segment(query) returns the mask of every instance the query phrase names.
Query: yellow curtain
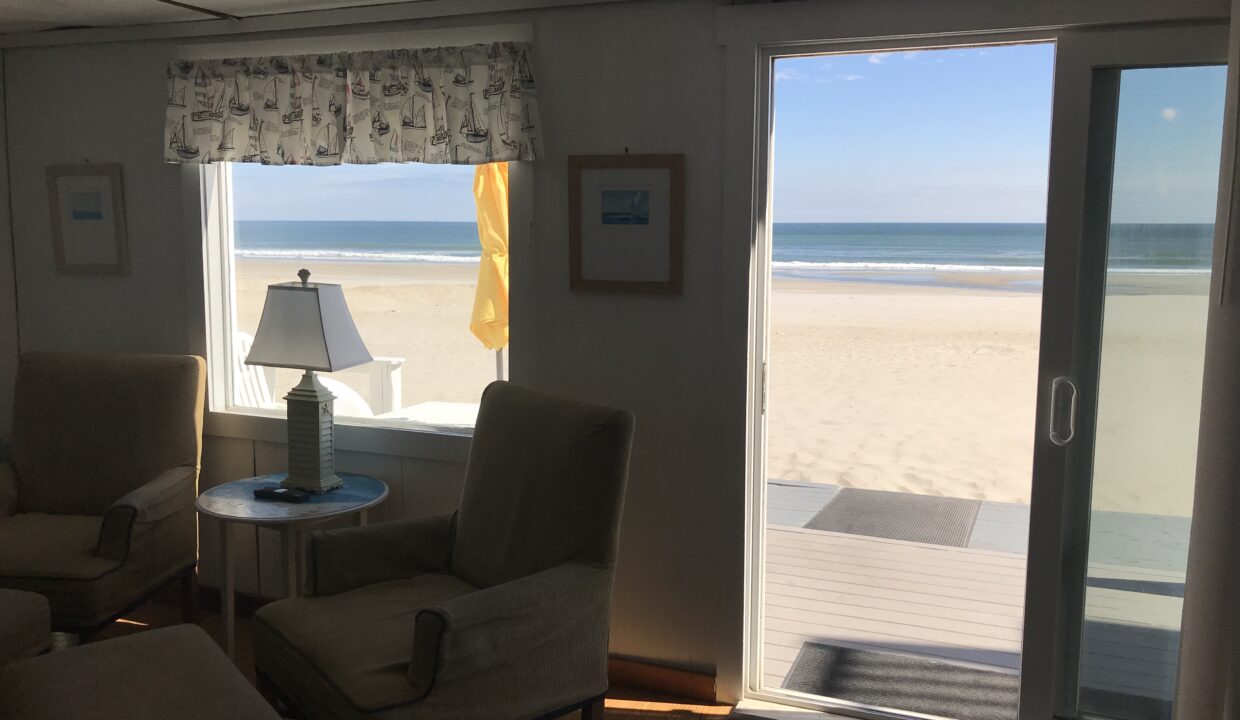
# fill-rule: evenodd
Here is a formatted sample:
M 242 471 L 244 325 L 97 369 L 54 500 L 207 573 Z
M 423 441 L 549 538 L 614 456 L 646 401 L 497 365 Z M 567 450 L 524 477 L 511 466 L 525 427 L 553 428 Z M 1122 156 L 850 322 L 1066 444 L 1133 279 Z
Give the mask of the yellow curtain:
M 508 309 L 509 260 L 508 255 L 508 163 L 490 163 L 477 166 L 473 186 L 477 210 L 478 228 L 481 247 L 481 257 L 474 306 L 469 329 L 488 349 L 502 350 L 509 342 Z

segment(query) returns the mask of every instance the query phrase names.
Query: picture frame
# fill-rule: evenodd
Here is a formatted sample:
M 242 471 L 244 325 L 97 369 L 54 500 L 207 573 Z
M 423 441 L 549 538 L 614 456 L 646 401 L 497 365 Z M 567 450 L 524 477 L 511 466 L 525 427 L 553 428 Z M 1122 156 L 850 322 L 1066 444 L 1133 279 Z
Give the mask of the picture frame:
M 684 209 L 684 154 L 679 154 L 572 156 L 568 158 L 570 264 L 570 289 L 576 291 L 597 291 L 680 294 L 683 286 Z
M 128 248 L 121 165 L 114 163 L 48 166 L 46 176 L 56 271 L 62 274 L 79 275 L 123 275 L 129 272 Z

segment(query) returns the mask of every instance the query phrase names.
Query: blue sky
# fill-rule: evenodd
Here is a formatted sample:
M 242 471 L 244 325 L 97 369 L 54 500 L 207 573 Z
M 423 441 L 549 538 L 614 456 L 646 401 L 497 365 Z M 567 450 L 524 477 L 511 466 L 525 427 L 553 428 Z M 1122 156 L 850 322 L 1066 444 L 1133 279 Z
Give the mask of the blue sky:
M 1221 146 L 1226 70 L 1224 66 L 1140 69 L 1124 71 L 1121 76 L 1119 108 L 1116 140 L 1112 214 L 1117 222 L 1185 222 L 1210 223 L 1214 221 Z
M 909 222 L 1039 222 L 1044 221 L 1050 129 L 1054 50 L 1050 44 L 777 59 L 775 101 L 775 221 Z
M 415 164 L 344 165 L 328 167 L 268 166 L 238 163 L 233 165 L 235 218 L 239 220 L 371 220 L 472 221 L 476 219 L 472 188 L 474 168 L 470 166 Z
M 1039 44 L 779 59 L 775 69 L 774 209 L 776 222 L 1043 222 L 1045 217 L 1054 56 L 1053 45 Z M 1225 69 L 1212 67 L 1125 71 L 1122 82 L 1113 217 L 1117 222 L 1213 222 Z M 234 170 L 237 219 L 425 220 L 473 221 L 472 168 L 423 164 L 285 168 L 238 164 Z
M 774 208 L 776 221 L 905 222 L 1044 222 L 1052 103 L 1054 48 L 1048 43 L 873 54 L 838 55 L 780 59 L 776 62 Z M 1118 222 L 1213 222 L 1226 70 L 1210 67 L 1126 71 L 1122 74 L 1113 219 Z

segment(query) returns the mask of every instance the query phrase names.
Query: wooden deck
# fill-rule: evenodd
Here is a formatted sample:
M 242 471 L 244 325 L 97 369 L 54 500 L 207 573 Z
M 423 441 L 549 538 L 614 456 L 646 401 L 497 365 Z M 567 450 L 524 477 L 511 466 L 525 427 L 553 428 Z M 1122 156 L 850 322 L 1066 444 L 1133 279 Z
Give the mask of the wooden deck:
M 802 645 L 807 641 L 869 650 L 894 651 L 932 659 L 1015 673 L 1019 668 L 1026 560 L 1021 555 L 915 543 L 788 527 L 768 526 L 766 535 L 765 648 L 763 671 L 767 687 L 779 688 Z
M 903 654 L 1013 674 L 1019 670 L 1025 586 L 1025 557 L 1023 553 L 925 544 L 769 524 L 766 530 L 766 554 L 764 686 L 780 688 L 804 642 Z M 1182 600 L 1176 594 L 1184 580 L 1182 571 L 1096 562 L 1090 566 L 1082 676 L 1083 687 L 1163 702 L 1171 697 Z M 1020 547 L 1024 540 L 1005 540 L 1000 527 L 983 528 L 986 545 Z M 778 517 L 799 518 L 807 511 L 780 507 Z M 1012 532 L 1028 533 L 1016 517 Z

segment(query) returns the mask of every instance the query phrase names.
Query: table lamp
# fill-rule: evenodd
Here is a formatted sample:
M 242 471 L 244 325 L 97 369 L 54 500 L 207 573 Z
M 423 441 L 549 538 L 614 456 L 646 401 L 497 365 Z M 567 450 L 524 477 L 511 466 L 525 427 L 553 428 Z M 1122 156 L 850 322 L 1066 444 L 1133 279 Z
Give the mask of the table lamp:
M 310 271 L 303 269 L 297 273 L 301 281 L 269 285 L 260 321 L 246 364 L 305 370 L 302 380 L 287 394 L 288 474 L 282 486 L 320 494 L 343 486 L 334 469 L 333 395 L 317 378 L 315 371 L 332 372 L 372 361 L 350 314 L 340 285 L 309 282 Z

